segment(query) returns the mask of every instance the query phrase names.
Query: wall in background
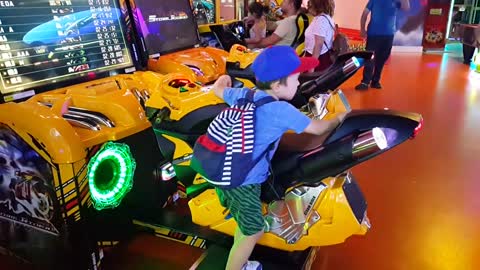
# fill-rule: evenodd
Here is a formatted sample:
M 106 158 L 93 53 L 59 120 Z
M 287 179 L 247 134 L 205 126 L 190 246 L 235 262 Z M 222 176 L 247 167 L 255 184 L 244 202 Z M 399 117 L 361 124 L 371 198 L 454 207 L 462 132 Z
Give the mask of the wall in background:
M 335 11 L 334 18 L 335 22 L 340 26 L 338 27 L 360 30 L 360 21 L 361 15 L 368 1 L 366 0 L 335 0 Z

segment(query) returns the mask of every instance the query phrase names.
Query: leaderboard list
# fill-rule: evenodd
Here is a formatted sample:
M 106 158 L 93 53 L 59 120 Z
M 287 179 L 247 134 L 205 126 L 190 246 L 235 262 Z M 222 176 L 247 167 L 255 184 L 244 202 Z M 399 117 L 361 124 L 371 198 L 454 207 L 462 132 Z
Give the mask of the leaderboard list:
M 121 23 L 121 13 L 116 0 L 57 0 L 13 1 L 0 1 L 0 74 L 1 80 L 0 89 L 3 94 L 14 92 L 64 80 L 76 78 L 90 72 L 98 72 L 119 69 L 132 65 Z

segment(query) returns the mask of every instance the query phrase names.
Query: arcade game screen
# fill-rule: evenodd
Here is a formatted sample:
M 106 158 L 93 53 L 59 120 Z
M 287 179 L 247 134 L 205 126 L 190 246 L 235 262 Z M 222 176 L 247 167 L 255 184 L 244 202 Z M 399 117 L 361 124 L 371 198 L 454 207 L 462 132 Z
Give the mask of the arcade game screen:
M 117 0 L 39 0 L 33 1 L 14 0 L 0 2 L 0 91 L 5 101 L 9 101 L 33 95 L 38 87 L 82 77 L 94 77 L 103 72 L 122 69 L 133 65 L 126 43 L 121 18 L 121 12 L 118 6 Z
M 208 24 L 212 24 L 215 23 L 216 15 L 216 13 L 215 0 L 193 0 L 193 7 L 195 18 L 197 22 L 198 25 Z
M 131 2 L 132 12 L 136 20 L 137 29 L 145 42 L 149 57 L 158 57 L 159 55 L 181 50 L 192 47 L 200 43 L 198 33 L 197 26 L 194 19 L 191 6 L 189 0 L 163 0 L 159 1 L 145 0 L 136 0 Z

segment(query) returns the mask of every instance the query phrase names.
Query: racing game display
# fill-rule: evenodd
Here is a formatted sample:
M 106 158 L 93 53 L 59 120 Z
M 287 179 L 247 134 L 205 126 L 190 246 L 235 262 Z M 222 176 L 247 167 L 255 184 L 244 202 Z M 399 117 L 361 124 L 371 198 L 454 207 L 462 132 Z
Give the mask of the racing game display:
M 211 24 L 215 23 L 216 13 L 215 0 L 193 0 L 193 8 L 196 20 L 199 26 L 200 25 L 207 24 Z
M 5 102 L 36 93 L 34 88 L 84 76 L 95 77 L 98 73 L 126 68 L 133 65 L 126 43 L 121 18 L 121 13 L 116 0 L 47 0 L 25 1 L 14 0 L 0 2 L 0 91 L 4 96 Z M 28 91 L 22 94 L 18 91 Z
M 190 3 L 190 0 L 164 0 L 160 1 L 142 0 L 131 1 L 132 12 L 135 18 L 137 30 L 145 41 L 149 57 L 157 57 L 164 54 L 181 50 L 191 48 L 200 43 L 197 27 Z

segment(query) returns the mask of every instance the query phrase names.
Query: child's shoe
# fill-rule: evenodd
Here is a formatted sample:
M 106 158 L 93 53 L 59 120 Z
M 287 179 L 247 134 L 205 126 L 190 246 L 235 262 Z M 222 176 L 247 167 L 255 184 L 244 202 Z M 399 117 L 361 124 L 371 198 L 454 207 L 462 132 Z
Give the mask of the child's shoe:
M 247 261 L 247 263 L 243 266 L 242 270 L 262 270 L 262 266 L 260 262 L 256 261 Z

